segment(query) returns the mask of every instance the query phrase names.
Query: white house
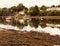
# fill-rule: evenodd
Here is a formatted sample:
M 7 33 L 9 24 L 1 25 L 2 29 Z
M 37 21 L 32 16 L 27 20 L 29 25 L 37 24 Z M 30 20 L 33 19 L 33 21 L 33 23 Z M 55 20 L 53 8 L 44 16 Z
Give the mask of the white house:
M 10 23 L 13 19 L 13 17 L 11 16 L 7 16 L 6 18 L 6 22 Z
M 54 10 L 60 10 L 60 7 L 51 7 L 47 9 L 47 11 Z
M 20 11 L 19 14 L 24 14 L 24 11 Z

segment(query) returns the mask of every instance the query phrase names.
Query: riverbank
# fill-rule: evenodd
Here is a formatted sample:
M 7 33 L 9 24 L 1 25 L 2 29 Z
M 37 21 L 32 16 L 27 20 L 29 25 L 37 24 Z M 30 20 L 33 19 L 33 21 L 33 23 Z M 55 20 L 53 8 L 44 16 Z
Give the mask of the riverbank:
M 58 35 L 54 36 L 47 33 L 42 33 L 33 31 L 27 32 L 20 32 L 22 31 L 19 32 L 15 31 L 17 32 L 9 31 L 0 31 L 0 46 L 49 46 L 60 45 L 60 36 L 56 36 Z

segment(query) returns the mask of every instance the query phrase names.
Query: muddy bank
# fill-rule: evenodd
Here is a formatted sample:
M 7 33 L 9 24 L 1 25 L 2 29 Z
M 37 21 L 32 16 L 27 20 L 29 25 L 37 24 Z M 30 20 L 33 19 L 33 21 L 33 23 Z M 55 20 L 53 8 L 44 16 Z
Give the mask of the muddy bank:
M 24 31 L 26 32 L 19 32 L 15 31 L 17 32 L 7 31 L 0 31 L 0 46 L 49 46 L 60 45 L 60 36 L 56 35 L 54 36 L 47 33 L 41 33 L 32 31 L 28 32 Z

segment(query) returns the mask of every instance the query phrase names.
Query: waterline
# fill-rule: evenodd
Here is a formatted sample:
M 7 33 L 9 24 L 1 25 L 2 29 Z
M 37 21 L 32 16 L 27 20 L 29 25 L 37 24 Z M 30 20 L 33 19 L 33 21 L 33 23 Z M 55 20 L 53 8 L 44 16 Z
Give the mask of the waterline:
M 47 27 L 43 28 L 40 26 L 37 27 L 39 28 L 31 27 L 28 23 L 28 26 L 25 26 L 21 29 L 16 26 L 8 25 L 0 24 L 0 28 L 9 29 L 17 30 L 21 31 L 25 31 L 25 30 L 29 32 L 32 31 L 42 32 L 46 33 L 50 33 L 50 35 L 60 35 L 60 29 L 56 27 L 52 28 L 53 27 Z

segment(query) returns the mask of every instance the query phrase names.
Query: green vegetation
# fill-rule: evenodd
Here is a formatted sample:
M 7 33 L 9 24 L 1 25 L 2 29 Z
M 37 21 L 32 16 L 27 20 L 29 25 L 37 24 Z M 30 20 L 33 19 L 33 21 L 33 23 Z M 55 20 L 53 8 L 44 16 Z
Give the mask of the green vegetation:
M 54 8 L 59 7 L 60 9 L 60 5 L 54 6 L 56 5 L 52 5 L 51 7 L 44 6 L 44 5 L 40 7 L 39 8 L 36 4 L 34 7 L 30 7 L 29 9 L 22 4 L 17 5 L 19 6 L 13 6 L 10 8 L 0 8 L 0 16 L 7 16 L 12 15 L 16 12 L 24 11 L 26 15 L 27 14 L 28 14 L 32 16 L 48 16 L 46 15 L 51 16 L 60 16 L 60 10 L 51 10 L 47 11 L 48 8 L 52 8 L 56 7 Z
M 28 9 L 22 4 L 17 5 L 19 6 L 14 6 L 10 8 L 0 8 L 0 16 L 7 16 L 12 15 L 16 12 L 19 12 L 23 10 L 24 9 Z

